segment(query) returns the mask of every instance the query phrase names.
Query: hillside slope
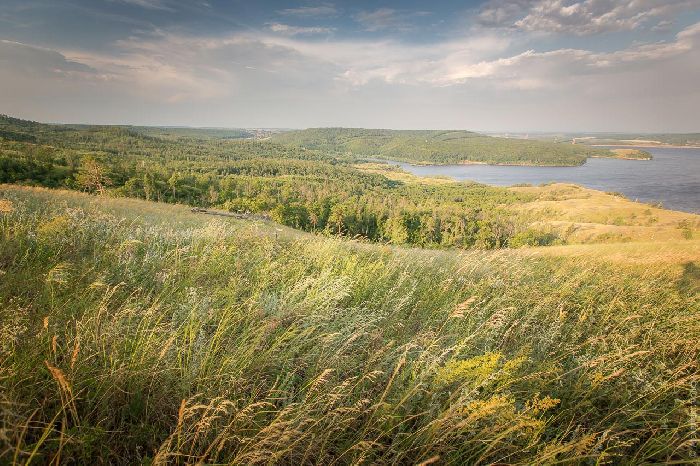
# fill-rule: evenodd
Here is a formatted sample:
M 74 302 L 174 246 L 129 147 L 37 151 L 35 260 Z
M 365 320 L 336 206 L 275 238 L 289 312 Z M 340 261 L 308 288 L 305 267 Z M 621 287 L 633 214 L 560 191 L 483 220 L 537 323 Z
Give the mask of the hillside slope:
M 539 165 L 581 165 L 590 156 L 612 156 L 608 150 L 564 143 L 492 137 L 466 131 L 393 130 L 352 128 L 314 128 L 280 133 L 271 136 L 271 140 L 278 143 L 304 147 L 310 149 L 344 154 L 348 153 L 358 157 L 372 157 L 418 163 L 436 163 L 440 164 L 474 162 L 496 164 Z
M 0 462 L 211 463 L 443 463 L 692 462 L 693 410 L 699 401 L 700 319 L 698 258 L 694 252 L 653 265 L 555 252 L 558 248 L 460 253 L 397 248 L 296 233 L 276 238 L 277 226 L 194 214 L 185 207 L 2 185 L 0 197 Z
M 632 201 L 617 193 L 607 193 L 567 183 L 552 183 L 538 186 L 514 186 L 503 189 L 519 196 L 509 203 L 500 205 L 510 220 L 522 225 L 517 237 L 522 239 L 529 233 L 540 232 L 540 235 L 550 233 L 556 237 L 556 241 L 568 244 L 591 243 L 607 243 L 663 241 L 683 241 L 700 238 L 700 215 L 669 210 L 643 203 Z M 424 186 L 429 189 L 466 188 L 465 184 L 449 178 L 418 177 L 402 170 L 398 167 L 382 163 L 359 163 L 354 166 L 362 172 L 382 175 L 390 179 L 414 186 Z M 518 247 L 517 238 L 508 245 Z
M 207 140 L 216 139 L 238 139 L 254 137 L 254 133 L 241 129 L 171 127 L 149 127 L 125 125 L 97 125 L 75 124 L 49 124 L 16 118 L 0 114 L 0 137 L 8 140 L 36 142 L 54 142 L 58 136 L 69 139 L 90 132 L 94 133 L 107 132 L 112 136 L 129 136 L 135 138 L 160 138 L 172 140 L 187 138 Z

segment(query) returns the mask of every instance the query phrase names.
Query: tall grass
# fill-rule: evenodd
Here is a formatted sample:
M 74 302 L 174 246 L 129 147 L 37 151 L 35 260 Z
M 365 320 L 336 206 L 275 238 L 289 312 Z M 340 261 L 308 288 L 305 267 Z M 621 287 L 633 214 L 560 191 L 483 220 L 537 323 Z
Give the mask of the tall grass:
M 180 209 L 126 200 L 97 201 L 92 197 L 0 187 L 5 204 L 0 219 L 0 461 L 14 463 L 222 463 L 245 464 L 469 463 L 696 462 L 700 331 L 698 289 L 676 267 L 634 269 L 578 258 L 542 258 L 512 252 L 455 254 L 383 247 L 307 236 L 276 239 L 273 231 L 196 216 Z

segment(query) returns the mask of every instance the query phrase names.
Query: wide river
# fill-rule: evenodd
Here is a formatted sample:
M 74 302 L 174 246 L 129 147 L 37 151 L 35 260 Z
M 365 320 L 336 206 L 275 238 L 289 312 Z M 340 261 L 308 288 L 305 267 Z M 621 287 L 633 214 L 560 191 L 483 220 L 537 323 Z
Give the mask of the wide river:
M 641 148 L 652 154 L 653 160 L 647 161 L 594 158 L 588 159 L 584 165 L 571 167 L 502 166 L 486 165 L 429 165 L 421 166 L 398 162 L 391 162 L 400 165 L 402 169 L 419 176 L 448 176 L 457 180 L 470 180 L 491 185 L 508 186 L 521 183 L 538 184 L 552 182 L 567 182 L 577 184 L 598 190 L 620 192 L 630 199 L 645 202 L 661 202 L 665 208 L 690 212 L 700 213 L 700 148 Z

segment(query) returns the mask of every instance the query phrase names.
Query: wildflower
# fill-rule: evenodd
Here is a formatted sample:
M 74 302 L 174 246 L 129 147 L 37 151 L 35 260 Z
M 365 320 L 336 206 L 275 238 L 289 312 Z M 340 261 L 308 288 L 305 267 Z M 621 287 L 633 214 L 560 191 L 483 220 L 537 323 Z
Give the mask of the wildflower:
M 450 360 L 439 370 L 435 378 L 435 382 L 439 385 L 448 385 L 454 382 L 463 381 L 468 382 L 471 387 L 478 387 L 484 382 L 496 371 L 498 364 L 502 357 L 501 353 L 487 353 L 465 360 Z

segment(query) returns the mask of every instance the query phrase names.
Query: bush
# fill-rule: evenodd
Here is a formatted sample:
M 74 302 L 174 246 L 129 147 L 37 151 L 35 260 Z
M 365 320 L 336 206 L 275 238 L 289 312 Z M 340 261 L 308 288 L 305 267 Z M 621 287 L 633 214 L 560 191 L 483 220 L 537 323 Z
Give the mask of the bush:
M 517 233 L 509 240 L 508 244 L 510 247 L 517 248 L 527 246 L 549 246 L 557 243 L 561 243 L 560 237 L 555 233 L 542 231 L 534 229 L 527 229 L 518 233 Z

